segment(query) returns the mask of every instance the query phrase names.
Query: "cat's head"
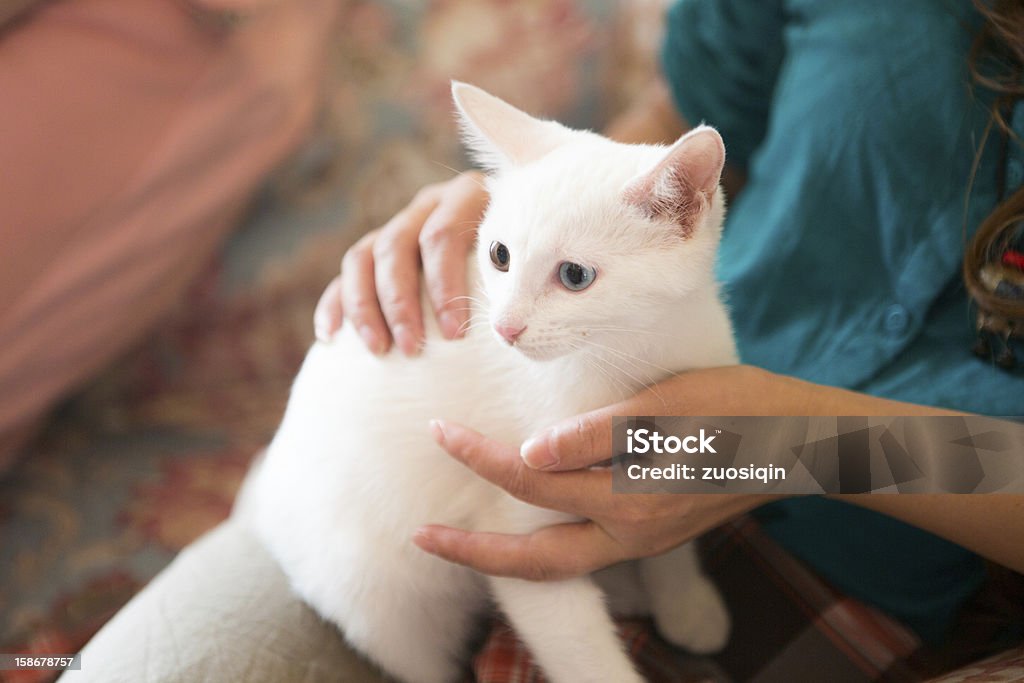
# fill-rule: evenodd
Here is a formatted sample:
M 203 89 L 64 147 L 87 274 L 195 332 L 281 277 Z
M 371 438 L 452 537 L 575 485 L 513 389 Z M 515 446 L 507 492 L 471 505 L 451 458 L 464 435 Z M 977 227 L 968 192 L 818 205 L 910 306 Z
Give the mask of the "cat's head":
M 476 87 L 454 82 L 453 92 L 468 147 L 491 172 L 487 182 L 492 199 L 479 229 L 477 252 L 483 287 L 488 299 L 489 324 L 494 333 L 532 359 L 548 359 L 579 351 L 635 346 L 654 335 L 668 315 L 678 315 L 686 298 L 714 289 L 713 264 L 725 210 L 719 183 L 726 153 L 718 132 L 706 126 L 697 127 L 670 146 L 624 145 L 590 132 L 571 130 L 557 123 L 536 119 Z

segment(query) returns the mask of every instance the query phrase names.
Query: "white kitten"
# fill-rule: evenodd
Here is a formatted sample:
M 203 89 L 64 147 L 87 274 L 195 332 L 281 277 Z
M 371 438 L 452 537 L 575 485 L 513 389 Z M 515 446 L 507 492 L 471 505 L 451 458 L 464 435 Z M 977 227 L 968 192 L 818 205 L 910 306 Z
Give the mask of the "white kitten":
M 676 371 L 736 363 L 730 325 L 711 271 L 725 209 L 718 185 L 725 153 L 718 133 L 700 126 L 669 147 L 625 145 L 531 117 L 475 87 L 456 83 L 453 92 L 471 148 L 493 172 L 488 184 L 492 196 L 471 262 L 474 326 L 464 341 L 443 341 L 429 313 L 426 345 L 420 358 L 371 356 L 349 325 L 330 344 L 315 343 L 295 383 L 285 418 L 262 464 L 248 482 L 243 513 L 282 565 L 297 592 L 326 618 L 340 626 L 349 642 L 403 682 L 453 682 L 468 659 L 467 640 L 493 597 L 554 683 L 640 681 L 616 636 L 603 593 L 591 576 L 547 583 L 485 577 L 422 552 L 409 540 L 420 524 L 437 523 L 475 530 L 521 533 L 573 518 L 519 502 L 445 455 L 427 433 L 431 417 L 457 421 L 511 445 L 562 419 L 612 403 Z M 729 619 L 716 589 L 701 573 L 690 545 L 669 553 L 598 573 L 613 605 L 628 613 L 652 613 L 664 637 L 699 653 L 719 649 L 727 639 Z

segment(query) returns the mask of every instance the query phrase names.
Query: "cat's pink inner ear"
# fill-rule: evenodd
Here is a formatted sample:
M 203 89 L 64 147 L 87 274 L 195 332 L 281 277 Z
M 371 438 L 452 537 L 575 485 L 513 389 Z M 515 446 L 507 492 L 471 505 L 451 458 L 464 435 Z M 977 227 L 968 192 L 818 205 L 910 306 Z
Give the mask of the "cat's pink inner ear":
M 654 168 L 632 183 L 625 191 L 625 201 L 638 208 L 648 217 L 671 220 L 679 226 L 684 237 L 690 236 L 712 200 L 719 184 L 725 160 L 725 149 L 720 135 L 712 128 L 701 126 L 688 133 L 670 147 L 665 156 Z

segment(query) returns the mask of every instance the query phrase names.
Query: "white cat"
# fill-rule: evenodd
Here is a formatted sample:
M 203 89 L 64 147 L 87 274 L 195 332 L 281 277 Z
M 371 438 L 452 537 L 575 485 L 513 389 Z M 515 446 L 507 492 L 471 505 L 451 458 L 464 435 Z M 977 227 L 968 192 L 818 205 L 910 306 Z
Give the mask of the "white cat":
M 477 253 L 471 260 L 474 326 L 463 341 L 443 341 L 429 314 L 426 344 L 420 358 L 371 355 L 349 325 L 330 343 L 315 343 L 295 383 L 284 420 L 261 465 L 247 486 L 245 506 L 258 534 L 280 562 L 298 594 L 342 630 L 348 641 L 395 677 L 409 683 L 453 682 L 466 664 L 468 640 L 493 597 L 553 683 L 641 681 L 618 641 L 603 592 L 591 577 L 545 582 L 485 577 L 422 552 L 410 539 L 420 524 L 439 523 L 467 529 L 519 533 L 570 520 L 570 516 L 521 503 L 454 461 L 433 442 L 427 427 L 432 417 L 456 421 L 514 445 L 554 422 L 616 401 L 677 371 L 737 362 L 730 326 L 712 271 L 725 208 L 719 184 L 725 154 L 720 136 L 707 126 L 696 128 L 670 147 L 626 145 L 531 117 L 475 87 L 456 82 L 453 93 L 470 147 L 490 170 L 490 205 L 479 228 Z M 718 592 L 702 574 L 690 545 L 602 572 L 611 603 L 625 612 L 652 613 L 661 632 L 672 642 L 698 652 L 716 651 L 727 639 L 729 619 Z

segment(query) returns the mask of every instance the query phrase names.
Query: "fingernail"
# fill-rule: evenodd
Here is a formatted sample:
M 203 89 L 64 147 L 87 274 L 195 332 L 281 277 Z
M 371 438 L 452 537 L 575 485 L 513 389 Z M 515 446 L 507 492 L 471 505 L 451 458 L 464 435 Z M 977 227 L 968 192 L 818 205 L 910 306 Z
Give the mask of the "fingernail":
M 414 543 L 424 551 L 432 553 L 436 550 L 436 546 L 431 536 L 426 528 L 419 528 L 414 533 L 412 539 Z
M 439 317 L 440 326 L 445 337 L 449 339 L 453 339 L 460 335 L 460 331 L 461 323 L 454 313 L 446 311 L 441 313 Z
M 384 351 L 381 339 L 373 329 L 368 326 L 361 326 L 358 331 L 360 336 L 368 348 L 375 354 L 379 354 Z
M 317 339 L 322 342 L 329 342 L 331 338 L 329 319 L 328 315 L 317 312 L 314 316 L 314 332 Z
M 417 355 L 419 351 L 419 344 L 407 325 L 398 325 L 393 330 L 393 335 L 397 346 L 408 356 Z
M 522 444 L 520 452 L 521 457 L 528 466 L 534 469 L 546 469 L 554 466 L 559 463 L 559 459 L 555 453 L 550 449 L 548 434 L 544 434 L 538 437 L 534 437 L 529 439 Z
M 429 423 L 429 429 L 433 438 L 438 444 L 443 446 L 446 438 L 442 422 L 436 419 L 432 419 Z

